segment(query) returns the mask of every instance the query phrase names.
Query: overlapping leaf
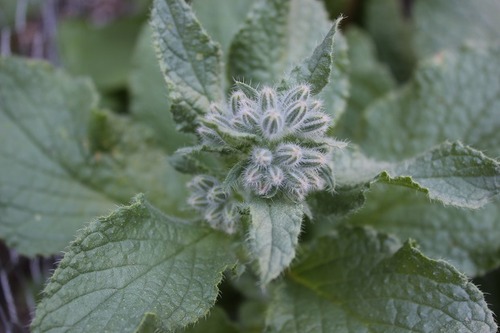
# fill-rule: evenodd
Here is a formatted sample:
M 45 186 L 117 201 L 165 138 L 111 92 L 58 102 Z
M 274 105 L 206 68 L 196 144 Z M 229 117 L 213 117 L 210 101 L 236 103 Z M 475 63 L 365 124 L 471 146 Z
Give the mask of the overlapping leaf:
M 445 262 L 432 260 L 422 255 L 411 241 L 402 245 L 395 239 L 368 229 L 341 229 L 337 234 L 318 240 L 305 250 L 301 257 L 275 292 L 267 318 L 268 332 L 410 332 L 496 332 L 497 327 L 480 291 L 461 274 Z
M 283 270 L 287 268 L 295 256 L 295 249 L 298 243 L 298 237 L 300 232 L 303 215 L 301 206 L 292 203 L 258 200 L 253 200 L 250 204 L 251 223 L 249 227 L 249 233 L 248 237 L 250 256 L 257 261 L 259 274 L 261 283 L 265 285 L 278 276 Z
M 35 319 L 32 326 L 34 332 L 131 332 L 141 325 L 143 331 L 155 321 L 162 331 L 177 329 L 193 322 L 205 315 L 214 302 L 218 293 L 217 286 L 221 280 L 224 269 L 235 262 L 228 238 L 217 232 L 168 217 L 149 204 L 142 196 L 138 196 L 130 206 L 120 208 L 108 217 L 98 219 L 80 232 L 77 238 L 72 244 L 44 291 L 44 298 L 37 306 Z
M 159 206 L 171 212 L 178 212 L 185 195 L 184 180 L 168 164 L 162 152 L 151 148 L 143 129 L 132 125 L 126 120 L 99 111 L 91 112 L 97 103 L 96 91 L 88 81 L 71 77 L 42 63 L 10 58 L 0 58 L 0 141 L 0 161 L 2 168 L 0 175 L 0 235 L 9 245 L 25 255 L 52 254 L 63 250 L 78 229 L 95 217 L 107 213 L 118 204 L 126 202 L 139 191 L 146 191 Z
M 222 85 L 222 73 L 221 52 L 218 44 L 214 43 L 203 29 L 190 8 L 183 0 L 154 0 L 151 23 L 154 34 L 154 38 L 161 69 L 167 84 L 169 97 L 172 103 L 171 110 L 180 130 L 191 132 L 196 128 L 196 117 L 205 113 L 209 110 L 210 103 L 219 101 L 223 98 Z

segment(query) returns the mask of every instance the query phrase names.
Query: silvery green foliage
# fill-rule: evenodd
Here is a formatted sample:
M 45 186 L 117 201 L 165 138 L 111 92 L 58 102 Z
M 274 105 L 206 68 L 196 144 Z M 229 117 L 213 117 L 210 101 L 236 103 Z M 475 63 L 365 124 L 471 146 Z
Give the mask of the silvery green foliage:
M 247 156 L 238 178 L 240 187 L 245 191 L 262 198 L 272 198 L 280 194 L 295 202 L 302 202 L 309 192 L 333 188 L 334 182 L 330 162 L 333 149 L 344 147 L 344 143 L 326 137 L 326 132 L 332 124 L 332 118 L 322 111 L 322 105 L 320 101 L 311 96 L 311 88 L 307 85 L 299 85 L 284 91 L 279 91 L 270 87 L 264 87 L 258 91 L 246 85 L 239 84 L 247 90 L 236 89 L 231 95 L 227 104 L 213 104 L 210 111 L 204 118 L 197 131 L 203 144 L 209 148 L 245 151 Z
M 187 184 L 191 194 L 188 199 L 188 204 L 202 214 L 204 218 L 213 228 L 221 230 L 231 234 L 235 231 L 235 224 L 239 219 L 239 215 L 236 203 L 230 197 L 230 193 L 224 189 L 216 178 L 208 175 L 198 175 Z

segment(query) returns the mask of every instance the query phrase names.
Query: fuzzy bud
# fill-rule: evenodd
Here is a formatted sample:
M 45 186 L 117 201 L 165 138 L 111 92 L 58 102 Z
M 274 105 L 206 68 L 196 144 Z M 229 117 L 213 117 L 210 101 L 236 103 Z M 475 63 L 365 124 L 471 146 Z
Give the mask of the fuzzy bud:
M 243 92 L 238 90 L 231 94 L 230 100 L 229 107 L 232 114 L 235 115 L 237 114 L 240 108 L 249 104 L 249 100 Z
M 284 125 L 284 120 L 282 114 L 277 110 L 273 109 L 269 110 L 263 114 L 261 122 L 261 126 L 262 132 L 265 137 L 269 139 L 274 139 L 278 137 L 282 134 Z
M 294 166 L 299 164 L 302 158 L 303 154 L 303 148 L 295 144 L 280 144 L 277 148 L 275 152 L 276 161 L 280 164 L 286 166 Z
M 205 195 L 200 193 L 194 193 L 189 196 L 189 197 L 187 201 L 190 206 L 199 211 L 204 210 L 209 204 L 209 203 Z
M 221 204 L 226 202 L 228 198 L 228 195 L 226 191 L 220 186 L 213 186 L 207 193 L 207 200 L 211 203 Z
M 218 180 L 215 178 L 211 176 L 203 175 L 198 175 L 193 178 L 187 185 L 190 190 L 193 191 L 207 192 L 208 191 L 213 187 L 219 184 Z
M 300 100 L 289 105 L 285 112 L 286 112 L 286 117 L 285 121 L 287 126 L 294 127 L 298 126 L 302 121 L 305 117 L 308 110 L 308 106 L 307 102 Z
M 243 180 L 245 185 L 248 186 L 253 186 L 262 180 L 263 176 L 261 172 L 257 166 L 251 165 L 245 170 L 245 171 L 243 175 Z
M 300 162 L 300 165 L 305 168 L 317 168 L 322 166 L 326 164 L 327 162 L 326 156 L 320 152 L 312 149 L 304 149 L 302 158 Z
M 277 109 L 278 105 L 278 97 L 275 90 L 269 87 L 265 87 L 260 91 L 260 95 L 259 98 L 261 110 L 265 112 L 266 111 L 270 110 Z
M 284 181 L 285 177 L 283 170 L 280 167 L 273 165 L 267 169 L 267 173 L 266 177 L 267 179 L 273 186 L 278 187 L 282 185 Z
M 265 168 L 271 165 L 273 159 L 273 155 L 271 151 L 269 149 L 261 148 L 255 148 L 252 154 L 252 160 L 253 164 L 254 164 L 261 168 Z
M 302 133 L 312 136 L 322 136 L 327 130 L 330 124 L 331 118 L 327 115 L 319 112 L 315 112 L 309 114 L 302 122 L 299 129 Z
M 310 93 L 311 91 L 309 86 L 307 85 L 300 85 L 288 91 L 283 100 L 283 104 L 285 105 L 289 105 L 289 104 L 299 100 L 306 101 L 309 99 Z

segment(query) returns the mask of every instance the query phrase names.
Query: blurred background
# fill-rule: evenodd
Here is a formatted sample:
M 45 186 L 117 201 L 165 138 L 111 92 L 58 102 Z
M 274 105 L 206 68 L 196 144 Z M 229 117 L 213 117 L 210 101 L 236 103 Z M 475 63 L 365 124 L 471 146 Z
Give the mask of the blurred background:
M 102 96 L 102 105 L 119 113 L 129 113 L 131 106 L 131 97 L 138 88 L 131 73 L 134 66 L 139 66 L 137 45 L 147 39 L 147 23 L 150 0 L 0 0 L 0 55 L 18 55 L 46 60 L 57 66 L 63 67 L 73 74 L 91 76 Z M 385 64 L 398 84 L 402 84 L 410 77 L 415 65 L 416 53 L 410 37 L 413 25 L 413 9 L 417 0 L 323 0 L 331 18 L 335 18 L 342 13 L 346 18 L 341 29 L 346 31 L 355 26 L 362 29 L 370 35 L 379 61 Z M 28 259 L 20 256 L 0 242 L 0 333 L 30 332 L 28 328 L 35 305 L 43 284 L 57 265 L 58 257 Z M 227 50 L 230 39 L 237 30 L 219 26 L 217 21 L 208 19 L 215 11 L 224 11 L 223 0 L 191 0 L 192 4 L 204 26 L 211 34 L 217 36 L 223 50 Z M 487 302 L 495 313 L 500 314 L 500 269 L 472 281 L 485 293 Z M 253 0 L 237 0 L 241 5 L 237 6 L 237 11 L 224 14 L 232 27 L 236 27 L 244 17 Z

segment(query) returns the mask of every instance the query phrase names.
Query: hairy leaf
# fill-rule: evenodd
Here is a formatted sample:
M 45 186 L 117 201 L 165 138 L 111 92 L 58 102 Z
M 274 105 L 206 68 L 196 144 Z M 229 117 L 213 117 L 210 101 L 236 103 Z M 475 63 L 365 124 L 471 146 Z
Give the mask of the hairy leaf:
M 146 191 L 156 204 L 171 212 L 179 212 L 186 194 L 184 187 L 185 178 L 176 173 L 168 164 L 163 152 L 151 148 L 144 130 L 131 124 L 127 120 L 98 111 L 92 112 L 97 103 L 97 96 L 94 88 L 88 81 L 74 78 L 43 63 L 11 58 L 0 58 L 0 141 L 0 162 L 2 169 L 0 176 L 0 236 L 10 246 L 25 255 L 54 254 L 64 249 L 78 229 L 93 218 L 107 213 L 119 203 L 125 203 L 139 191 Z
M 229 79 L 243 80 L 254 85 L 265 83 L 272 84 L 276 82 L 289 67 L 309 55 L 316 45 L 317 41 L 323 39 L 330 26 L 326 12 L 321 3 L 307 0 L 278 0 L 262 1 L 256 2 L 240 30 L 235 36 L 230 48 L 228 66 L 228 73 Z
M 298 238 L 301 228 L 303 214 L 301 206 L 297 204 L 273 201 L 267 201 L 254 199 L 249 205 L 250 206 L 251 222 L 249 228 L 248 240 L 251 257 L 257 261 L 261 284 L 265 285 L 278 276 L 283 270 L 287 268 L 295 256 L 295 248 L 298 243 Z
M 310 85 L 313 94 L 318 94 L 328 83 L 332 69 L 333 59 L 333 50 L 334 42 L 341 20 L 342 19 L 337 19 L 333 26 L 319 45 L 315 49 L 311 56 L 307 58 L 297 66 L 293 68 L 289 75 L 286 79 L 287 83 L 304 84 L 304 83 Z
M 168 153 L 172 153 L 178 148 L 190 143 L 194 142 L 194 137 L 189 135 L 177 132 L 170 110 L 170 101 L 168 95 L 166 84 L 157 61 L 153 45 L 152 34 L 150 27 L 145 26 L 140 34 L 132 60 L 132 67 L 129 79 L 129 84 L 131 96 L 130 105 L 130 110 L 134 119 L 139 121 L 152 128 L 155 132 L 160 144 Z
M 347 223 L 355 225 L 369 225 L 374 227 L 378 230 L 396 235 L 403 239 L 410 238 L 417 240 L 422 251 L 427 255 L 437 258 L 444 258 L 469 276 L 481 275 L 500 265 L 500 245 L 498 241 L 500 237 L 500 230 L 498 226 L 498 216 L 500 216 L 500 206 L 498 201 L 489 204 L 478 210 L 467 210 L 450 207 L 444 207 L 438 203 L 430 203 L 426 196 L 421 193 L 380 185 L 374 187 L 367 195 L 366 206 L 361 210 L 347 219 Z
M 403 88 L 379 100 L 366 111 L 367 122 L 366 138 L 361 145 L 368 154 L 377 158 L 397 160 L 420 152 L 446 140 L 459 140 L 477 149 L 483 150 L 490 156 L 500 156 L 500 137 L 497 133 L 500 125 L 500 119 L 497 115 L 500 104 L 500 46 L 487 48 L 473 47 L 465 47 L 457 51 L 448 51 L 440 53 L 422 64 L 409 84 Z
M 500 2 L 493 0 L 478 0 L 474 1 L 454 0 L 424 0 L 415 2 L 413 10 L 413 20 L 415 24 L 414 46 L 415 52 L 422 56 L 427 56 L 444 49 L 456 48 L 461 46 L 465 40 L 477 42 L 482 42 L 486 44 L 492 42 L 497 44 L 500 40 L 500 22 L 498 18 L 500 15 Z
M 395 239 L 383 234 L 377 234 L 371 229 L 355 229 L 340 229 L 337 234 L 318 240 L 306 249 L 285 280 L 277 287 L 267 318 L 268 332 L 416 332 L 496 332 L 497 327 L 480 291 L 461 274 L 445 262 L 432 260 L 422 255 L 411 241 L 402 245 Z
M 108 217 L 98 219 L 81 231 L 68 250 L 44 291 L 44 297 L 36 309 L 36 316 L 32 326 L 34 332 L 128 332 L 137 328 L 141 323 L 145 314 L 154 314 L 157 318 L 159 329 L 171 330 L 186 326 L 206 314 L 215 301 L 218 293 L 217 286 L 221 280 L 223 270 L 235 262 L 228 238 L 217 232 L 168 217 L 149 204 L 142 196 L 138 196 L 130 206 L 120 208 Z
M 182 0 L 154 0 L 151 23 L 154 34 L 154 39 L 163 75 L 167 83 L 169 97 L 172 103 L 172 110 L 174 118 L 181 130 L 191 133 L 196 127 L 196 116 L 205 114 L 209 109 L 210 102 L 219 102 L 223 96 L 222 88 L 221 63 L 221 53 L 219 45 L 213 42 L 202 28 L 188 5 Z

